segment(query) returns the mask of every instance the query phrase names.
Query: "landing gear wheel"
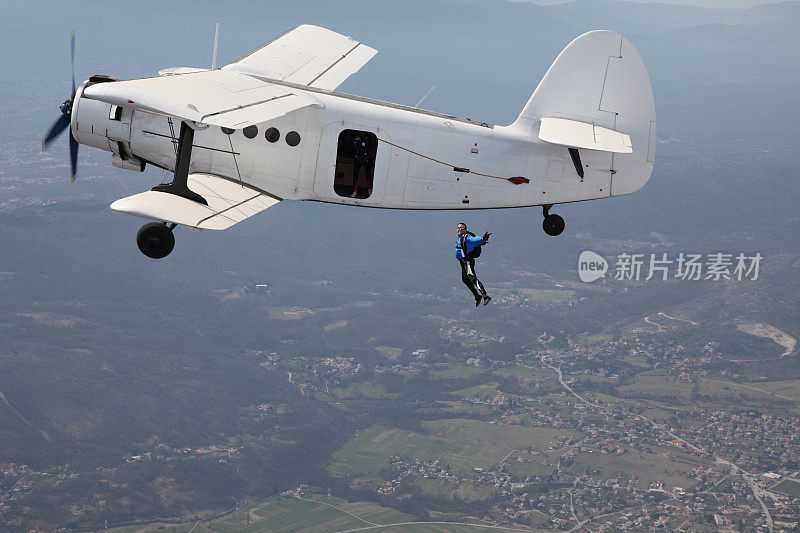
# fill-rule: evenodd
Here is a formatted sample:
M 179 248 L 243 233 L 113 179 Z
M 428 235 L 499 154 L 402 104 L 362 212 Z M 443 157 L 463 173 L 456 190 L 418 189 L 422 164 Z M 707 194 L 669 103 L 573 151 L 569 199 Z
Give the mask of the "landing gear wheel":
M 155 259 L 165 258 L 173 250 L 175 242 L 174 236 L 170 227 L 162 223 L 152 222 L 141 227 L 137 234 L 137 244 L 141 252 L 148 257 Z
M 565 223 L 562 217 L 556 214 L 547 214 L 544 218 L 542 225 L 544 231 L 547 235 L 552 236 L 556 236 L 560 235 L 563 231 L 565 227 Z

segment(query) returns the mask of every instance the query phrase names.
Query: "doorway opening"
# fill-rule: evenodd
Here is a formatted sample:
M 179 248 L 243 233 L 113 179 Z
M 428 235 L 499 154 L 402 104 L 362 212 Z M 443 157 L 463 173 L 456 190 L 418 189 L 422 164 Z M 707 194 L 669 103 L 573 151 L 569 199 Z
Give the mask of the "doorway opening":
M 375 157 L 377 150 L 378 140 L 374 132 L 346 129 L 339 133 L 334 181 L 334 190 L 338 196 L 362 199 L 369 198 L 372 194 L 374 174 Z

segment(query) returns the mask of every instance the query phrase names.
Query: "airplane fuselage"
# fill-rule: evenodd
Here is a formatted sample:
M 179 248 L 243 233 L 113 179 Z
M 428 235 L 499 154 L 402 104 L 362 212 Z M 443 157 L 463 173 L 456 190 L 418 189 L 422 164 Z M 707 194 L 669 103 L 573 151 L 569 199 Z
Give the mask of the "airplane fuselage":
M 195 130 L 190 172 L 211 174 L 241 182 L 280 199 L 311 200 L 361 206 L 404 209 L 464 209 L 532 206 L 612 196 L 613 154 L 589 150 L 582 153 L 583 177 L 578 176 L 566 148 L 540 141 L 533 130 L 514 126 L 498 126 L 413 108 L 330 91 L 292 86 L 294 91 L 307 93 L 318 105 L 301 108 L 276 119 L 234 132 L 214 126 Z M 180 123 L 157 114 L 113 106 L 97 100 L 80 99 L 81 87 L 73 115 L 73 133 L 79 142 L 112 152 L 119 167 L 136 169 L 139 161 L 174 171 Z M 368 197 L 353 198 L 334 183 L 352 179 L 337 171 L 337 153 L 340 148 L 340 135 L 346 130 L 374 134 L 378 144 L 370 163 L 373 175 Z M 516 176 L 527 178 L 531 182 L 515 185 L 505 179 Z

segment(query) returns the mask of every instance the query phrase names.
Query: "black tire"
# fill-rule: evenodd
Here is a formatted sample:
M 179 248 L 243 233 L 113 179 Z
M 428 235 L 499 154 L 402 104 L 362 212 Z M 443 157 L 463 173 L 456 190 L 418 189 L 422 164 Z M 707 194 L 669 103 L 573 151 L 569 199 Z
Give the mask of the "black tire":
M 542 223 L 542 226 L 545 233 L 550 236 L 556 236 L 560 235 L 563 231 L 565 227 L 565 223 L 562 217 L 558 215 L 554 214 L 550 214 L 545 217 Z
M 174 236 L 171 229 L 162 223 L 152 222 L 141 227 L 137 234 L 137 244 L 141 252 L 148 257 L 155 259 L 160 259 L 166 257 L 173 250 L 175 242 Z

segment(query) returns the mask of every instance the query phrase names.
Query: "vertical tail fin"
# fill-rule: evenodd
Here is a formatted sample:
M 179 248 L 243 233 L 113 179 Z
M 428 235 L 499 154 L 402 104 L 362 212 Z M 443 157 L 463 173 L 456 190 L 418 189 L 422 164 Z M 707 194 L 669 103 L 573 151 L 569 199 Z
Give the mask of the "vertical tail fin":
M 656 138 L 656 117 L 651 85 L 641 57 L 631 43 L 619 34 L 609 31 L 592 31 L 578 37 L 561 52 L 543 78 L 512 127 L 531 129 L 534 137 L 538 136 L 541 119 L 547 117 L 559 118 L 592 124 L 630 136 L 633 152 L 629 154 L 614 153 L 611 187 L 611 196 L 633 193 L 648 181 L 653 169 Z

